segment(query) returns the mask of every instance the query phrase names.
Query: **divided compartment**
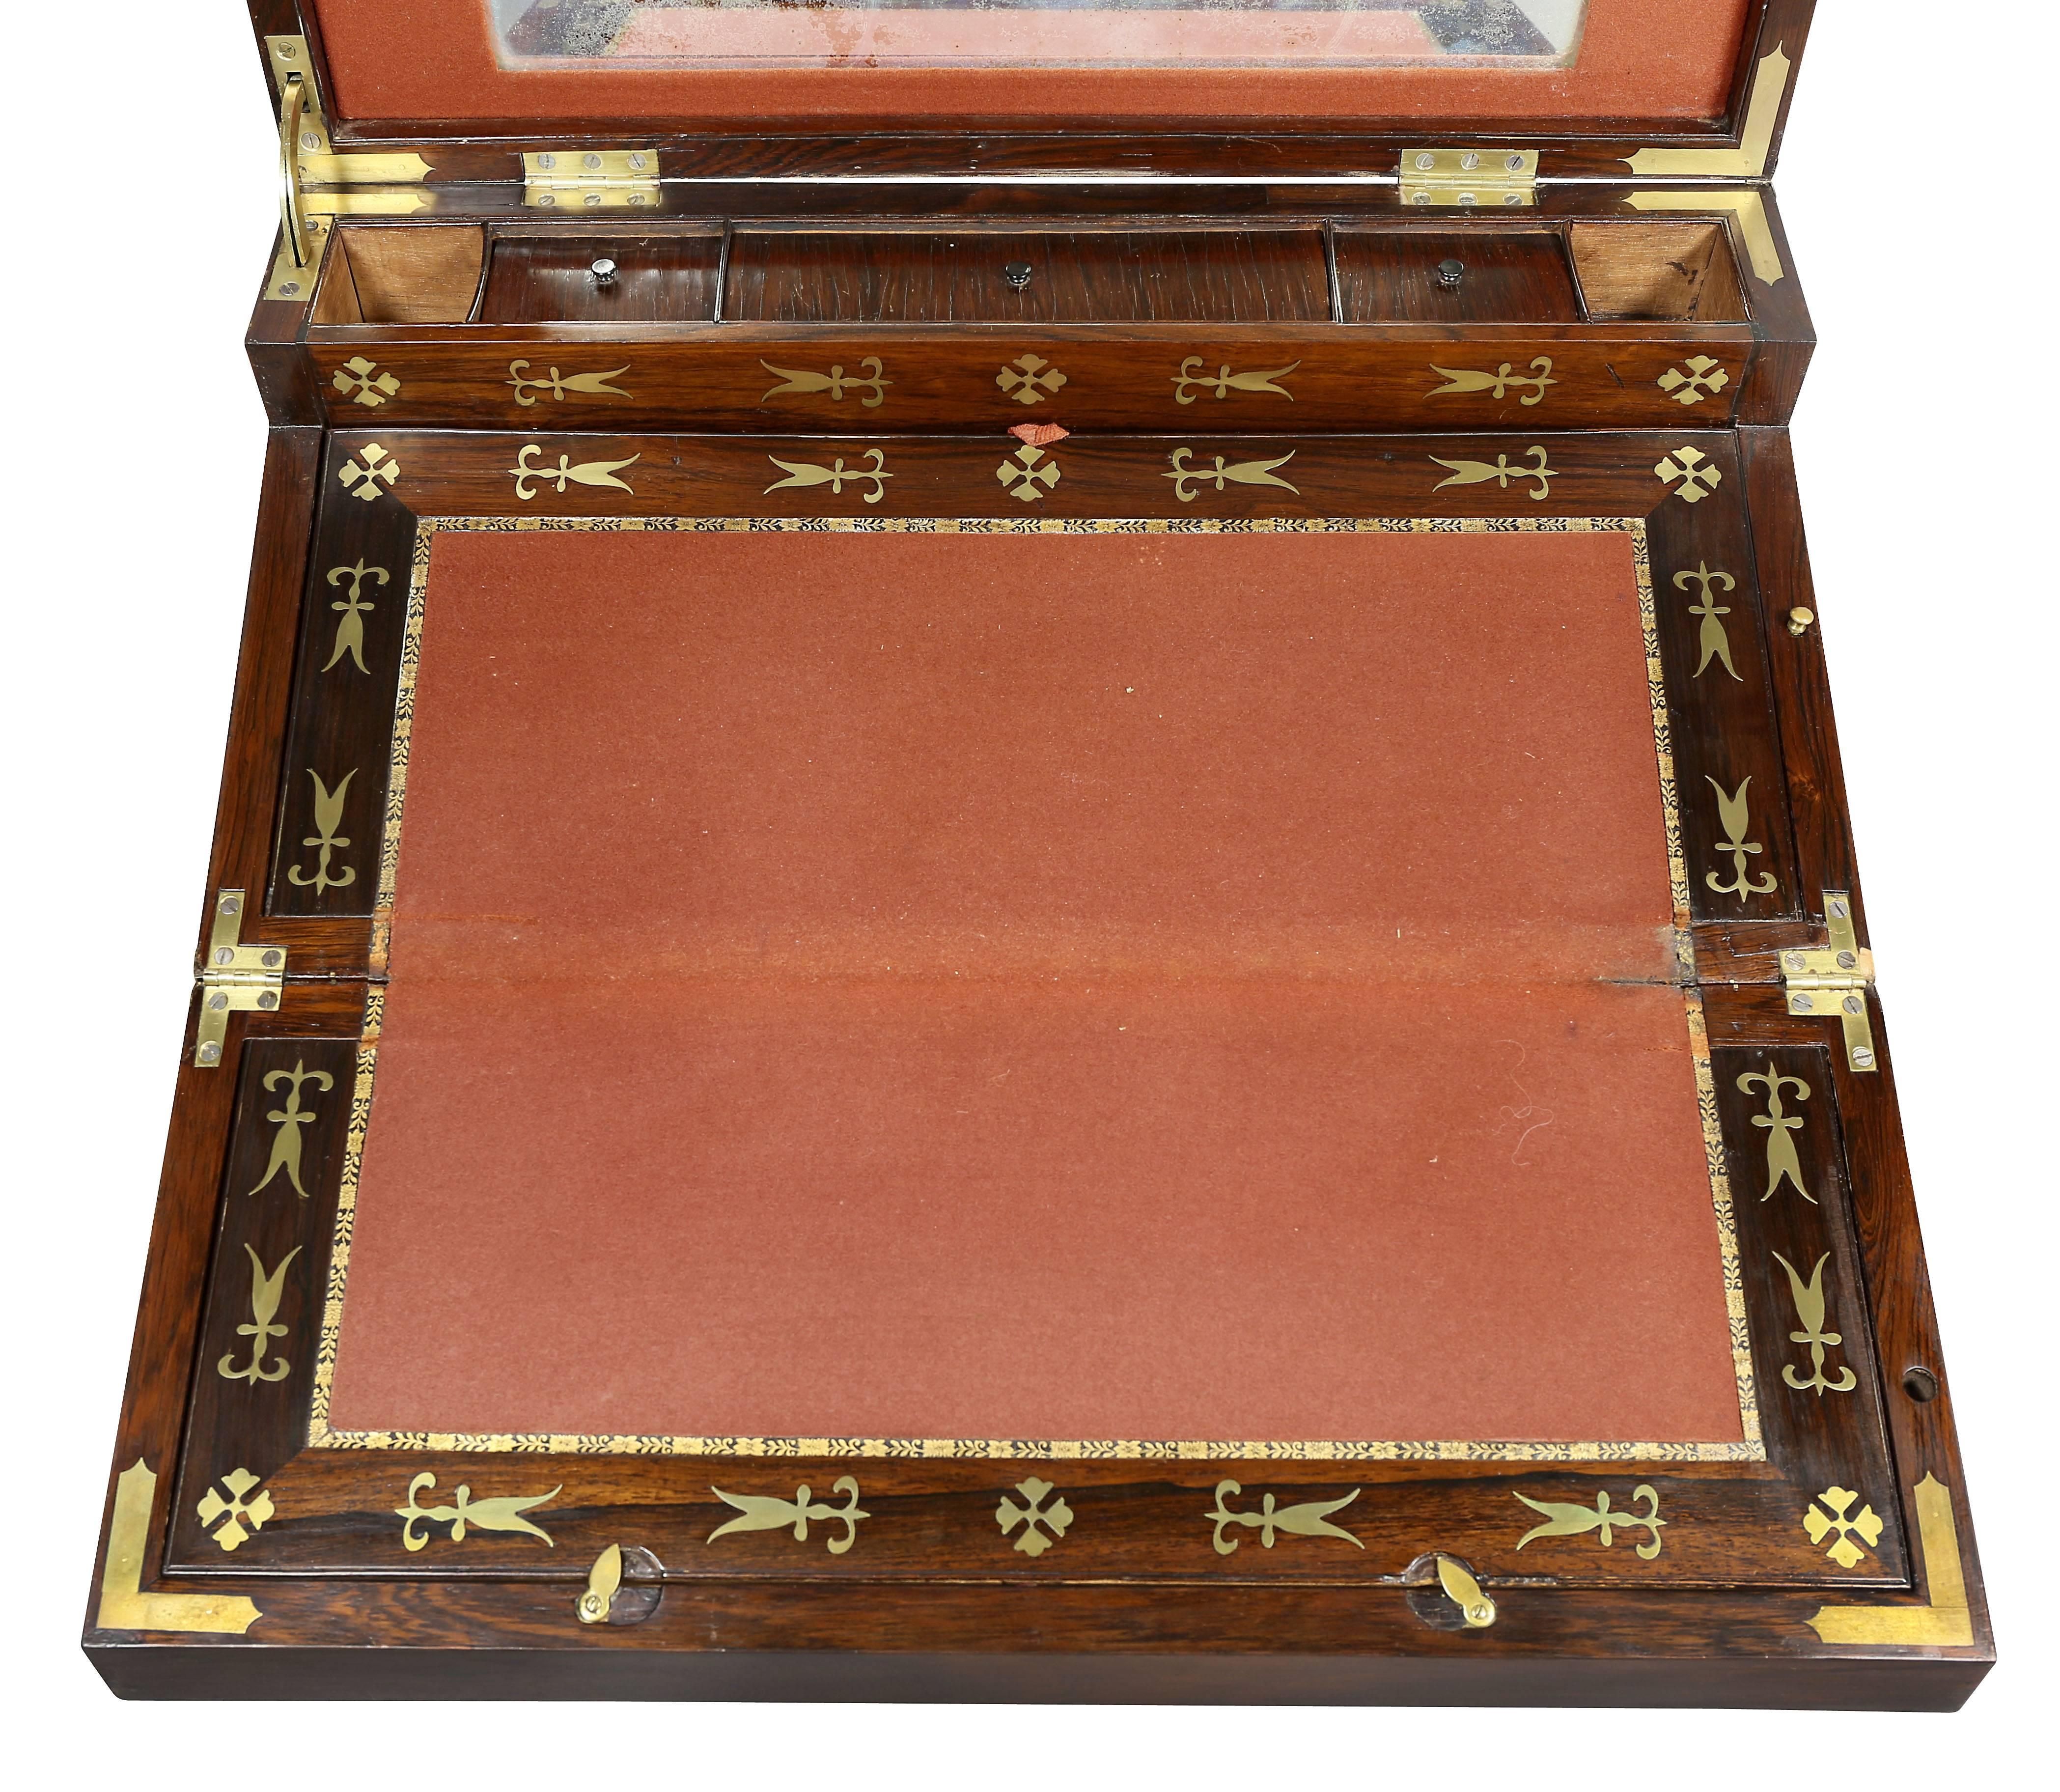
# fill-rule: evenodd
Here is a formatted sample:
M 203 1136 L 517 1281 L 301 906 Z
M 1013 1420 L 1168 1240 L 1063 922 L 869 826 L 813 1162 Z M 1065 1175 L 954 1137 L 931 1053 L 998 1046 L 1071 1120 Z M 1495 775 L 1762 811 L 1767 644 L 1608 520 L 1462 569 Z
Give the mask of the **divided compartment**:
M 1272 229 L 1132 227 L 963 231 L 737 229 L 733 239 L 723 314 L 728 319 L 798 324 L 1322 322 L 1333 315 L 1321 227 L 1311 225 Z
M 727 227 L 717 220 L 616 232 L 590 224 L 343 224 L 337 229 L 309 320 L 314 325 L 776 323 L 796 325 L 1195 323 L 1539 325 L 1611 321 L 1744 322 L 1750 313 L 1724 225 L 1711 219 L 1609 218 L 1560 223 L 1357 222 L 1330 228 L 1318 221 L 1261 229 L 1136 224 L 1102 228 Z M 593 264 L 604 257 L 616 264 L 612 279 L 597 280 Z

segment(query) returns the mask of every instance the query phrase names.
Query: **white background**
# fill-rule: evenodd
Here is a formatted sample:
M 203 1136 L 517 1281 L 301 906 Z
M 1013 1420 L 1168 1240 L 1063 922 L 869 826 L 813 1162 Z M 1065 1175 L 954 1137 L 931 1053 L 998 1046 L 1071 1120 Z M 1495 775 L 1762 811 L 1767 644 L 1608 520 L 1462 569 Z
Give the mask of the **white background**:
M 240 341 L 273 229 L 273 134 L 248 22 L 236 0 L 117 4 L 10 8 L 7 326 L 0 335 L 0 493 L 5 496 L 6 956 L 16 967 L 2 1042 L 5 1474 L 0 1511 L 9 1750 L 18 1785 L 298 1792 L 329 1786 L 808 1782 L 857 1790 L 984 1782 L 1108 1787 L 1429 1781 L 1730 1786 L 1757 1778 L 1814 1792 L 2021 1783 L 2034 1735 L 2050 1740 L 2060 1492 L 2053 1477 L 2056 1046 L 2054 732 L 2060 346 L 2044 233 L 2050 8 L 1826 3 L 1803 64 L 1779 189 L 1822 342 L 1793 431 L 1871 927 L 2002 1662 L 1961 1716 L 928 1707 L 333 1708 L 122 1705 L 106 1694 L 77 1647 L 190 984 L 265 428 Z

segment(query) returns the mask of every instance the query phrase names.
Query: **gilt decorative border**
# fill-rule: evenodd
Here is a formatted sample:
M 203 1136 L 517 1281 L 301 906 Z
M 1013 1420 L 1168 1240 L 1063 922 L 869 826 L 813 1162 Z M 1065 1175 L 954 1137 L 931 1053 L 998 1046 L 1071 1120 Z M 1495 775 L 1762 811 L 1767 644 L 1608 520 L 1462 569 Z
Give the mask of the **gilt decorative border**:
M 1685 1016 L 1719 1242 L 1741 1420 L 1740 1441 L 1328 1440 L 844 1438 L 337 1431 L 327 1421 L 347 1280 L 362 1149 L 369 1125 L 385 992 L 370 992 L 360 1048 L 309 1419 L 310 1447 L 532 1454 L 1027 1460 L 1208 1460 L 1725 1463 L 1766 1460 L 1745 1314 L 1743 1277 L 1701 997 L 1694 986 L 1689 897 L 1645 524 L 1642 517 L 1132 519 L 818 517 L 598 518 L 508 517 L 420 517 L 413 548 L 374 921 L 373 974 L 385 970 L 397 882 L 415 692 L 431 553 L 438 533 L 1622 533 L 1630 537 L 1636 578 Z

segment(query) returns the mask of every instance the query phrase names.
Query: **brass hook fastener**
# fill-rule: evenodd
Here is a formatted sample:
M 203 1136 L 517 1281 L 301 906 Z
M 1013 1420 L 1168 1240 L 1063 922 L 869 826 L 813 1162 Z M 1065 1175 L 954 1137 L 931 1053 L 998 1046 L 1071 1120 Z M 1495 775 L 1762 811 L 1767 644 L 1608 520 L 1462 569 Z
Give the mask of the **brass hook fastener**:
M 1442 1589 L 1459 1608 L 1466 1627 L 1486 1628 L 1495 1622 L 1496 1606 L 1470 1571 L 1454 1558 L 1441 1553 L 1435 1556 L 1438 1578 Z

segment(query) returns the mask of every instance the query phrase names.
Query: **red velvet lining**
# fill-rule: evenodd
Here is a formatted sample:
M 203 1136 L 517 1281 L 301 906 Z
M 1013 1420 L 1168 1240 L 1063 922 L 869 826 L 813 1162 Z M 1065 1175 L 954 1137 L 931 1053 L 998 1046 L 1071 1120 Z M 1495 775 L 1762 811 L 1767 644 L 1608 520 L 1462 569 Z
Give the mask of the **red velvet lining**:
M 1671 121 L 1715 118 L 1723 113 L 1749 11 L 1748 0 L 1718 0 L 1686 8 L 1674 0 L 1593 0 L 1574 66 L 1535 70 L 1503 67 L 1322 69 L 794 69 L 760 71 L 589 68 L 501 69 L 482 0 L 315 0 L 340 117 L 350 122 L 493 119 L 665 121 L 669 125 L 892 116 L 910 122 L 978 118 L 1357 118 L 1372 129 L 1382 122 L 1469 117 Z
M 442 533 L 428 588 L 385 1016 L 329 1421 L 338 1430 L 877 1437 L 1737 1440 L 1740 1421 L 1687 1032 L 1678 991 L 1607 980 L 1665 976 L 1671 906 L 1630 538 L 1621 534 L 1043 535 Z

